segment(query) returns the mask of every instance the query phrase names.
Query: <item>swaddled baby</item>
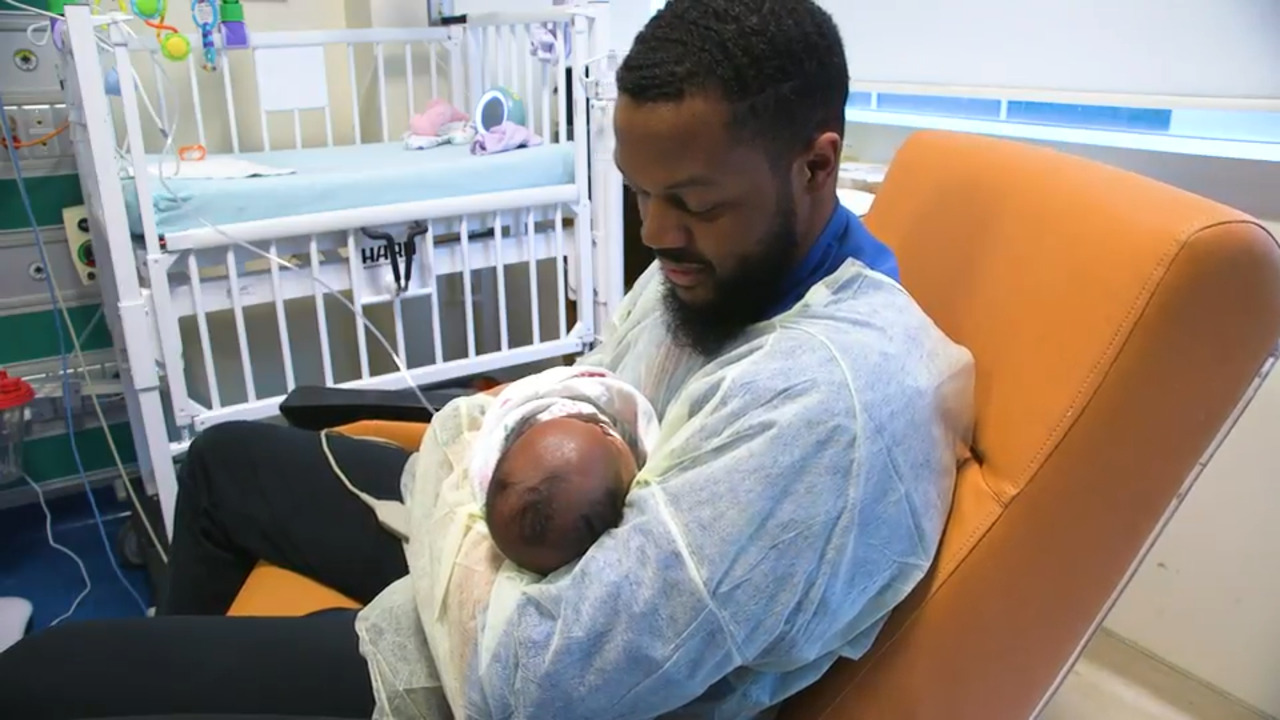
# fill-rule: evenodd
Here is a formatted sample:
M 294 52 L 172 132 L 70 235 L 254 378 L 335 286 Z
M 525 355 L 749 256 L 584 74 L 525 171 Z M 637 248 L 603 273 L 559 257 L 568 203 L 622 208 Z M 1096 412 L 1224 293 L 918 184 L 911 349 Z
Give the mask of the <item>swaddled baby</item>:
M 479 498 L 483 498 L 485 521 L 494 544 L 504 556 L 525 570 L 544 576 L 580 558 L 600 536 L 620 523 L 625 497 L 658 431 L 657 415 L 645 397 L 607 371 L 589 367 L 556 368 L 516 381 L 503 390 L 486 416 L 473 452 L 471 474 Z
M 391 585 L 363 611 L 356 630 L 362 634 L 385 623 L 423 630 L 420 638 L 411 632 L 390 642 L 415 659 L 430 653 L 430 672 L 407 679 L 384 657 L 370 659 L 376 682 L 398 687 L 409 682 L 421 695 L 395 694 L 393 704 L 406 703 L 415 708 L 385 712 L 378 717 L 446 717 L 446 713 L 423 712 L 414 702 L 433 703 L 441 693 L 453 718 L 484 716 L 468 709 L 469 676 L 484 671 L 522 593 L 546 575 L 576 560 L 621 519 L 623 499 L 658 438 L 658 419 L 650 402 L 634 388 L 604 370 L 588 367 L 559 367 L 513 382 L 496 397 L 477 395 L 458 398 L 439 410 L 424 437 L 401 504 L 395 512 L 373 500 L 380 519 L 393 518 L 405 542 L 409 576 Z

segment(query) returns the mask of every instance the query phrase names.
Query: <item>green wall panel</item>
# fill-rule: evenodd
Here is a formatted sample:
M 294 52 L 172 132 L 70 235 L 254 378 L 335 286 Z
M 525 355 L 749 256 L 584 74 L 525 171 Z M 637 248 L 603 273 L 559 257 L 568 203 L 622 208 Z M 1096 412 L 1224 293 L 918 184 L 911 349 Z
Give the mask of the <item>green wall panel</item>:
M 37 222 L 40 227 L 63 225 L 62 211 L 65 207 L 83 205 L 83 197 L 77 174 L 44 175 L 23 174 L 27 191 L 31 199 Z M 30 230 L 30 222 L 22 203 L 16 179 L 0 179 L 0 231 L 11 230 Z
M 23 467 L 36 483 L 77 476 L 78 472 L 68 436 L 61 434 L 32 439 L 25 442 L 23 448 Z M 115 463 L 102 428 L 96 426 L 77 431 L 75 435 L 77 445 L 86 473 L 114 467 Z M 136 453 L 128 423 L 119 423 L 110 426 L 112 437 L 126 466 L 136 462 Z
M 42 311 L 0 316 L 0 366 L 57 357 L 59 353 L 57 333 L 52 309 Z M 82 350 L 86 352 L 110 348 L 112 344 L 109 331 L 105 320 L 99 320 L 82 342 Z M 99 309 L 98 303 L 67 308 L 76 332 L 83 332 Z M 74 352 L 67 328 L 63 326 L 64 343 L 68 352 Z
M 21 0 L 22 4 L 39 9 L 47 10 L 49 5 L 49 0 Z M 13 5 L 5 0 L 0 0 L 0 10 L 9 10 L 20 11 L 25 9 L 17 6 Z

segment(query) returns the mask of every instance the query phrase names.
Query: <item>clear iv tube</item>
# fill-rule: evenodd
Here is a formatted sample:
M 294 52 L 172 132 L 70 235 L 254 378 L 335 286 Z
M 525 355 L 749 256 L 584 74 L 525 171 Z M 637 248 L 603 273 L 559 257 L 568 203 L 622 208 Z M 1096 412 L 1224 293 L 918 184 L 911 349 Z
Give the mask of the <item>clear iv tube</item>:
M 402 360 L 385 337 L 360 309 L 338 291 L 320 278 L 313 272 L 302 268 L 278 256 L 255 247 L 246 242 L 237 240 L 222 230 L 202 218 L 196 218 L 207 227 L 236 245 L 243 247 L 285 268 L 306 273 L 310 279 L 348 308 L 372 333 L 391 358 L 397 369 L 423 406 L 433 414 L 438 410 L 429 403 L 412 378 Z
M 304 273 L 328 294 L 336 298 L 355 315 L 366 328 L 371 331 L 379 343 L 387 352 L 403 379 L 425 409 L 434 414 L 437 410 L 426 398 L 412 378 L 407 367 L 387 339 L 364 313 L 338 291 L 324 281 L 311 270 L 302 268 L 278 256 L 235 238 L 203 217 L 196 216 L 197 221 L 235 245 L 242 247 L 282 267 Z M 170 185 L 164 173 L 166 158 L 172 153 L 175 163 L 175 176 L 180 169 L 181 158 L 174 150 L 178 127 L 179 113 L 175 107 L 173 121 L 167 129 L 161 126 L 160 130 L 166 140 L 157 169 L 159 183 L 179 205 L 188 201 Z M 167 87 L 172 91 L 168 76 L 161 66 L 156 66 L 155 70 Z M 145 90 L 138 81 L 140 95 L 145 98 Z

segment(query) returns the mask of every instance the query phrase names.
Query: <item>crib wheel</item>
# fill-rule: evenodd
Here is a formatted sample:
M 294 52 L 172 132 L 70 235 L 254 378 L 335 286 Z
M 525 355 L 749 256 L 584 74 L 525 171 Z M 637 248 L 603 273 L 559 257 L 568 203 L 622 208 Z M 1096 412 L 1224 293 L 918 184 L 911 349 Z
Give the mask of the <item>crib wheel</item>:
M 123 565 L 130 567 L 144 567 L 146 560 L 142 542 L 134 522 L 131 517 L 120 529 L 116 537 L 116 552 Z

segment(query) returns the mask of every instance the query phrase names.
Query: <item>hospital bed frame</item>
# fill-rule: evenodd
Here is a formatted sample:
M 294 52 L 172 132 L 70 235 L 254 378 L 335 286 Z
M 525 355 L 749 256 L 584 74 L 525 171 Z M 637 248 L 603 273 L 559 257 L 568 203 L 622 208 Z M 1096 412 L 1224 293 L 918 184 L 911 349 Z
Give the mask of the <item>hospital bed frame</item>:
M 275 417 L 285 395 L 307 381 L 296 376 L 285 302 L 310 299 L 314 306 L 324 373 L 315 384 L 377 390 L 429 385 L 580 353 L 595 343 L 597 329 L 622 298 L 622 252 L 600 241 L 600 236 L 621 243 L 622 184 L 612 160 L 612 62 L 612 54 L 596 53 L 595 10 L 581 4 L 535 11 L 469 16 L 465 24 L 447 27 L 389 28 L 254 33 L 248 51 L 217 50 L 223 109 L 197 63 L 198 50 L 182 64 L 161 60 L 152 40 L 95 20 L 87 6 L 68 6 L 63 68 L 73 143 L 93 237 L 104 305 L 121 364 L 131 424 L 144 482 L 158 497 L 170 532 L 177 485 L 174 462 L 198 432 L 221 422 Z M 252 143 L 237 109 L 272 70 L 317 73 L 333 88 L 332 67 L 346 59 L 355 142 L 394 140 L 391 130 L 409 119 L 390 117 L 388 83 L 401 70 L 388 62 L 388 50 L 402 48 L 408 111 L 416 110 L 415 86 L 427 86 L 467 111 L 486 88 L 502 84 L 526 97 L 530 129 L 573 147 L 574 178 L 567 184 L 243 222 L 161 235 L 157 232 L 146 160 L 166 144 L 145 108 L 149 99 L 163 118 L 177 106 L 190 121 L 178 126 L 176 144 L 199 142 L 211 152 L 240 152 Z M 335 377 L 332 345 L 323 286 L 311 280 L 313 273 L 359 308 L 390 307 L 395 322 L 387 335 L 408 372 L 375 372 L 369 360 L 384 352 L 353 314 L 360 374 L 352 380 Z M 360 250 L 368 245 L 362 229 L 373 227 L 401 238 L 412 230 L 421 236 L 412 280 L 405 289 L 389 287 L 387 266 L 363 266 Z M 326 144 L 335 145 L 334 94 L 320 107 L 281 107 L 277 99 L 258 105 L 263 147 L 279 135 L 275 117 L 292 120 L 294 146 L 303 148 L 303 116 L 323 113 Z M 433 340 L 430 362 L 416 362 L 406 351 L 406 301 L 429 298 Z M 536 24 L 555 28 L 561 38 L 572 38 L 570 58 L 548 64 L 529 57 L 529 37 Z M 233 315 L 239 367 L 218 367 L 208 322 L 216 313 Z M 246 312 L 255 307 L 274 308 L 279 347 L 251 343 Z M 254 381 L 255 358 L 272 357 L 283 363 L 284 393 L 260 393 Z M 127 215 L 121 162 L 132 170 L 143 228 L 141 239 L 133 237 Z M 444 359 L 442 323 L 465 325 L 466 356 Z M 462 311 L 451 315 L 441 308 L 441 280 L 461 277 Z M 497 305 L 496 348 L 477 341 L 477 330 L 493 313 L 476 316 L 479 304 Z M 508 297 L 506 275 L 528 268 L 529 297 Z M 243 398 L 222 397 L 218 375 L 232 372 L 243 378 Z M 555 300 L 549 308 L 540 293 L 547 259 L 555 265 Z M 295 262 L 296 271 L 263 260 L 231 239 Z M 158 73 L 189 77 L 188 97 L 180 97 Z M 526 304 L 532 327 L 513 328 L 508 312 Z M 118 99 L 109 95 L 103 79 L 111 66 L 121 79 Z M 185 341 L 179 324 L 194 319 L 199 342 Z M 495 270 L 496 286 L 472 275 L 484 267 Z M 362 103 L 361 76 L 377 90 Z M 206 378 L 194 377 L 188 366 L 201 359 Z M 227 122 L 229 137 L 215 137 L 214 122 Z M 325 61 L 301 66 L 297 58 L 322 56 Z M 148 73 L 155 81 L 143 97 Z

